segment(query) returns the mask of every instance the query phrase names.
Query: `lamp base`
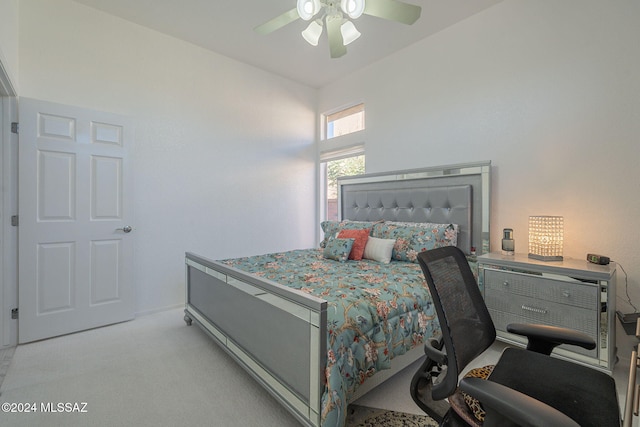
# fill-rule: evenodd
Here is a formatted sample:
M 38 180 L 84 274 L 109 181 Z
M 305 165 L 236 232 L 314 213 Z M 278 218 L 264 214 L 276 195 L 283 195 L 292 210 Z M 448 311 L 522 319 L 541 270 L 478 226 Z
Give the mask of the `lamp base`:
M 534 259 L 544 261 L 561 261 L 563 260 L 563 256 L 545 256 L 529 253 L 528 252 L 528 257 Z

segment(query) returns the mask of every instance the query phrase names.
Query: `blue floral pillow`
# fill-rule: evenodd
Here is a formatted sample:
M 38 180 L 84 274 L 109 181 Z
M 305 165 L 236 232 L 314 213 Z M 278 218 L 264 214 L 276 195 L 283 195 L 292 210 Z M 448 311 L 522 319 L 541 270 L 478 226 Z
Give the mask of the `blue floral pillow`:
M 324 258 L 330 259 L 341 262 L 345 262 L 348 258 L 354 243 L 355 239 L 353 238 L 332 238 L 327 241 L 323 253 Z
M 421 252 L 444 246 L 457 246 L 458 225 L 451 224 L 414 223 L 392 222 L 379 223 L 375 225 L 371 233 L 372 237 L 396 240 L 392 255 L 393 260 L 412 262 L 417 262 L 417 255 Z
M 321 227 L 324 233 L 324 238 L 320 244 L 321 249 L 325 247 L 329 239 L 336 237 L 339 232 L 344 229 L 356 229 L 354 230 L 373 228 L 374 222 L 343 220 L 345 221 L 325 221 L 321 222 Z

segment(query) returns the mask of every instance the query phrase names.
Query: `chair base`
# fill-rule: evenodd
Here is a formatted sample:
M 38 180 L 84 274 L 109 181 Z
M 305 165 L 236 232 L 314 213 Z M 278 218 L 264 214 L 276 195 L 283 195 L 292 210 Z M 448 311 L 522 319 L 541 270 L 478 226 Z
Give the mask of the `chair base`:
M 414 375 L 410 387 L 411 395 L 415 403 L 429 416 L 442 425 L 445 417 L 450 410 L 450 406 L 446 400 L 433 400 L 431 390 L 433 386 L 433 381 L 440 373 L 439 368 L 435 362 L 426 356 L 421 366 Z
M 468 425 L 452 408 L 444 417 L 440 425 L 442 427 L 468 427 Z

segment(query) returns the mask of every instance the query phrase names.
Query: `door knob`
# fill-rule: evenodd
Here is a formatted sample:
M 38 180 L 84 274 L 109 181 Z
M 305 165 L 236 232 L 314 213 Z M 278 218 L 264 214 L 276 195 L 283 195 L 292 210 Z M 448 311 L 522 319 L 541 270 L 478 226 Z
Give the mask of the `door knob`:
M 130 233 L 132 231 L 132 227 L 128 225 L 121 228 L 117 228 L 116 231 L 123 231 L 125 233 Z

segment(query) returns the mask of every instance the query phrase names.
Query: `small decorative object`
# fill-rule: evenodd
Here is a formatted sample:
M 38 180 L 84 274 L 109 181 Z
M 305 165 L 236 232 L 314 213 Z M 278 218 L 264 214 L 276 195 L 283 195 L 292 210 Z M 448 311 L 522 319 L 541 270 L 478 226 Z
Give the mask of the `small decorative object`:
M 563 260 L 563 216 L 529 216 L 529 253 L 527 257 L 544 261 L 559 261 Z
M 502 255 L 514 255 L 515 247 L 515 242 L 513 238 L 513 230 L 510 228 L 506 228 L 503 230 L 502 249 Z

